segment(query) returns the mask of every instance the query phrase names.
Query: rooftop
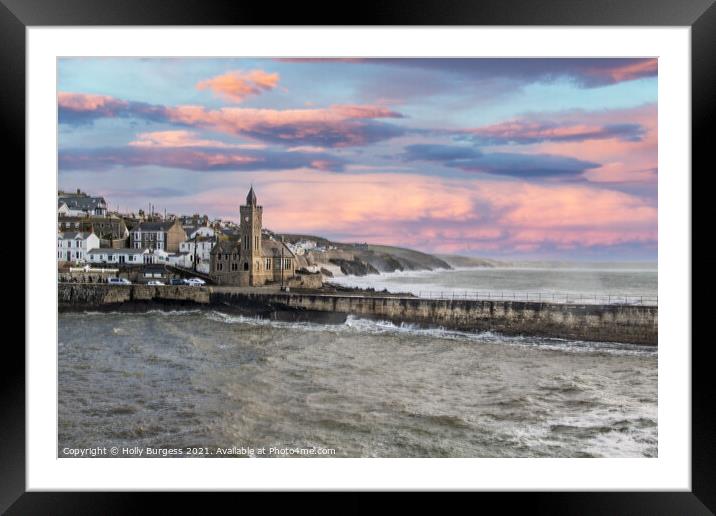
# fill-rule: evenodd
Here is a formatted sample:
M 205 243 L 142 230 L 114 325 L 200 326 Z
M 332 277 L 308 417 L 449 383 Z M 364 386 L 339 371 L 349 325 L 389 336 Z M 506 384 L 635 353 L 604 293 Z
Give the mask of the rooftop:
M 93 233 L 89 232 L 80 232 L 68 231 L 66 232 L 58 232 L 58 239 L 64 239 L 62 240 L 73 239 L 85 239 L 89 237 Z
M 176 221 L 165 221 L 163 222 L 141 222 L 136 226 L 132 230 L 132 232 L 143 231 L 166 231 L 174 225 Z

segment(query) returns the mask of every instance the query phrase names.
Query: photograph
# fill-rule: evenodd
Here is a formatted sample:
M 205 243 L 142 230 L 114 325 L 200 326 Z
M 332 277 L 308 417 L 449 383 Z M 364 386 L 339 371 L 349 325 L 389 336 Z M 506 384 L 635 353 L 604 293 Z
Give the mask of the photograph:
M 56 189 L 57 343 L 57 391 L 57 458 L 659 458 L 658 381 L 658 161 L 659 57 L 286 57 L 57 56 L 56 61 L 57 172 Z

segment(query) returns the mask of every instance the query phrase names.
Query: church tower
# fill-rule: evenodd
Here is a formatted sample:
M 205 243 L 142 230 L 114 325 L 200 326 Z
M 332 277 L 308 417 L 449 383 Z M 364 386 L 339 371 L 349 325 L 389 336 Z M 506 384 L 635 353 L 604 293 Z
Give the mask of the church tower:
M 241 255 L 240 272 L 248 275 L 248 285 L 253 286 L 259 285 L 264 282 L 259 279 L 264 277 L 262 258 L 262 244 L 261 240 L 262 220 L 262 206 L 257 205 L 257 199 L 252 186 L 246 198 L 246 205 L 240 206 L 240 214 L 241 218 L 240 225 Z

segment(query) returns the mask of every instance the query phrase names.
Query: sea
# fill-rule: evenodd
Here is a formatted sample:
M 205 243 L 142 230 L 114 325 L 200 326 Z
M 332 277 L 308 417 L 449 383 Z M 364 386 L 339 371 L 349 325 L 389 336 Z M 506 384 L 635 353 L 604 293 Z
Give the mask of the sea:
M 99 447 L 120 451 L 117 456 L 216 457 L 658 457 L 657 394 L 658 351 L 655 347 L 451 331 L 349 317 L 341 324 L 285 322 L 239 316 L 215 310 L 186 310 L 137 313 L 97 312 L 59 314 L 58 456 L 65 457 Z M 338 281 L 392 291 L 439 290 L 567 291 L 599 296 L 608 292 L 656 297 L 656 269 L 555 270 L 537 269 L 487 269 L 385 274 L 359 278 L 343 277 Z

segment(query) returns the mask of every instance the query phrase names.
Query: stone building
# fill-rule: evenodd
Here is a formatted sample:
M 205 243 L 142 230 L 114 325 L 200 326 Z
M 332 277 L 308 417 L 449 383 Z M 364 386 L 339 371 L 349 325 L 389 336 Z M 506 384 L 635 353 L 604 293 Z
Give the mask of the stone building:
M 286 282 L 295 275 L 296 257 L 283 243 L 262 234 L 262 220 L 263 208 L 257 204 L 257 199 L 252 187 L 246 197 L 246 205 L 240 206 L 239 239 L 220 239 L 212 249 L 210 255 L 210 274 L 213 281 L 220 285 L 258 286 L 270 283 Z
M 156 249 L 170 252 L 178 252 L 181 243 L 188 238 L 179 220 L 175 219 L 174 221 L 164 222 L 141 222 L 130 231 L 131 245 L 132 249 Z

